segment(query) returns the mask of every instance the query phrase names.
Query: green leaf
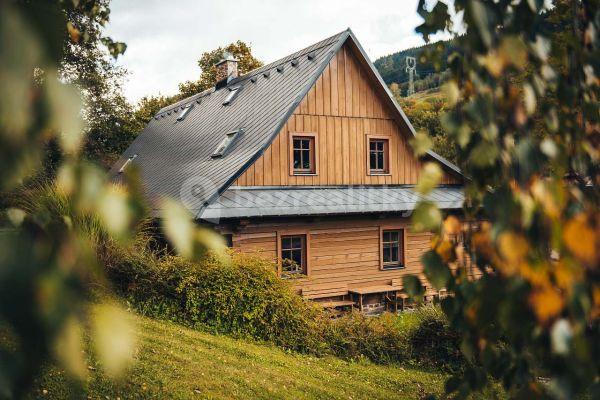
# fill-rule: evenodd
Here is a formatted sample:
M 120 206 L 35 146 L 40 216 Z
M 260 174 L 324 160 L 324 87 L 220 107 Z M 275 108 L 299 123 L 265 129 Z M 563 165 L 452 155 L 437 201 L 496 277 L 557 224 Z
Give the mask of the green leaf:
M 424 293 L 424 288 L 421 283 L 418 277 L 413 275 L 408 275 L 403 277 L 403 287 L 406 292 L 410 297 L 414 299 L 418 299 L 422 297 Z
M 426 195 L 434 188 L 438 185 L 440 181 L 443 176 L 443 172 L 437 163 L 429 162 L 424 165 L 420 176 L 418 184 L 416 187 L 416 191 L 421 194 Z
M 435 204 L 429 201 L 423 201 L 418 203 L 412 215 L 413 229 L 417 232 L 429 231 L 439 229 L 442 220 L 442 216 L 440 211 Z
M 431 11 L 427 10 L 426 0 L 420 0 L 417 10 L 420 16 L 424 18 L 425 22 L 415 29 L 418 33 L 422 34 L 425 41 L 429 42 L 429 36 L 439 31 L 445 30 L 450 20 L 450 16 L 448 12 L 448 8 L 446 4 L 440 1 L 437 2 Z
M 416 155 L 417 156 L 421 156 L 427 153 L 427 152 L 432 146 L 432 141 L 430 137 L 424 132 L 421 131 L 416 134 L 414 138 L 409 141 Z
M 470 160 L 475 166 L 482 167 L 493 166 L 495 163 L 499 155 L 499 151 L 497 145 L 493 143 L 486 141 L 482 141 L 473 149 L 470 155 Z
M 449 269 L 443 262 L 443 261 L 436 251 L 430 250 L 421 257 L 421 260 L 424 266 L 424 273 L 430 283 L 438 290 L 444 288 L 448 287 L 452 277 L 452 275 Z

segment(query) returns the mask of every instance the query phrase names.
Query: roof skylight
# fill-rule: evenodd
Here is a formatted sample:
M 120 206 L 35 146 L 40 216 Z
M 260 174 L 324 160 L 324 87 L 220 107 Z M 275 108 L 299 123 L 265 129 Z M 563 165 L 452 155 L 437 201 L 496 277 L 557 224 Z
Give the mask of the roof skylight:
M 121 174 L 125 171 L 126 167 L 139 155 L 135 154 L 133 156 L 129 157 L 126 161 L 121 167 L 118 172 Z
M 223 157 L 226 152 L 231 145 L 243 130 L 239 129 L 234 131 L 227 133 L 226 137 L 225 137 L 211 156 L 213 158 L 218 158 Z
M 230 91 L 229 93 L 225 99 L 222 104 L 225 106 L 231 104 L 231 103 L 239 93 L 241 87 L 239 86 L 235 87 L 233 87 L 228 90 Z
M 194 103 L 191 103 L 185 107 L 180 115 L 178 116 L 177 121 L 181 121 L 184 119 L 194 106 Z

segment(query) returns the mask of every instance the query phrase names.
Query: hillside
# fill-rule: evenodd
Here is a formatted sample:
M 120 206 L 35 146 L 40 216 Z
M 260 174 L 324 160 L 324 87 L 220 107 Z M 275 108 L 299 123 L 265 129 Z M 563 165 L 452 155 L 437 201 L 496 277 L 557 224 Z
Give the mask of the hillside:
M 440 71 L 444 71 L 447 67 L 446 58 L 454 49 L 451 39 L 428 44 L 399 51 L 395 53 L 381 57 L 375 60 L 374 64 L 384 80 L 389 86 L 392 82 L 403 83 L 408 80 L 408 74 L 406 71 L 406 63 L 405 58 L 409 56 L 417 58 L 417 73 L 421 79 L 430 74 Z M 433 60 L 428 57 L 423 58 L 422 56 L 427 56 L 437 50 L 443 50 L 438 60 L 440 64 L 436 66 Z
M 409 75 L 406 69 L 406 57 L 410 56 L 416 58 L 417 62 L 415 81 L 415 89 L 417 92 L 433 88 L 439 87 L 445 78 L 445 72 L 447 69 L 447 59 L 449 54 L 455 49 L 451 40 L 441 41 L 403 50 L 377 59 L 374 64 L 384 80 L 388 85 L 397 84 L 399 93 L 402 97 L 407 95 Z
M 125 380 L 116 383 L 108 380 L 99 372 L 100 368 L 94 360 L 90 361 L 90 376 L 85 389 L 76 393 L 69 389 L 63 372 L 54 367 L 37 382 L 32 398 L 91 398 L 95 399 L 136 398 L 200 398 L 220 399 L 241 398 L 274 399 L 288 398 L 299 399 L 355 399 L 422 398 L 431 393 L 441 394 L 445 377 L 440 373 L 396 366 L 382 366 L 364 362 L 347 362 L 333 357 L 319 358 L 287 352 L 273 347 L 187 329 L 175 324 L 136 316 L 132 316 L 136 324 L 139 343 L 135 364 Z

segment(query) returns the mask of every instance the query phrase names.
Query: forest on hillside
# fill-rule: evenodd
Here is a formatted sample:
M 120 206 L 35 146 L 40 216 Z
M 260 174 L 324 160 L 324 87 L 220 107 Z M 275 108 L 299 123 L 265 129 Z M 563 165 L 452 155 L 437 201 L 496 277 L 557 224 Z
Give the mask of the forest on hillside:
M 407 64 L 406 57 L 414 57 L 416 61 L 415 90 L 417 92 L 439 87 L 447 77 L 448 62 L 447 60 L 449 55 L 457 49 L 452 40 L 447 40 L 428 44 L 399 51 L 395 53 L 381 57 L 375 60 L 374 64 L 385 82 L 389 86 L 401 96 L 406 96 L 408 87 L 409 78 L 409 74 L 406 69 Z

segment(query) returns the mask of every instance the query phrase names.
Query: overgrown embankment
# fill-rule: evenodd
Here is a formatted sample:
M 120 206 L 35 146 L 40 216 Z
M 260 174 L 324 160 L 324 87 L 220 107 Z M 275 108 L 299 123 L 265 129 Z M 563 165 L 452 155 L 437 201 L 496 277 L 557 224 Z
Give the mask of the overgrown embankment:
M 98 256 L 99 264 L 105 271 L 109 281 L 101 283 L 112 287 L 141 314 L 177 322 L 188 327 L 273 343 L 282 348 L 320 356 L 334 355 L 349 359 L 365 358 L 378 363 L 405 363 L 452 370 L 459 368 L 463 361 L 459 351 L 459 338 L 449 327 L 441 311 L 434 307 L 427 307 L 399 316 L 388 314 L 372 318 L 355 313 L 333 320 L 323 310 L 294 293 L 289 283 L 278 278 L 273 264 L 258 257 L 231 252 L 227 255 L 207 253 L 201 261 L 193 263 L 177 256 L 157 254 L 151 250 L 151 238 L 144 227 L 139 227 L 137 237 L 129 247 L 120 246 L 102 231 L 94 215 L 71 221 L 73 226 L 85 233 Z M 18 200 L 23 209 L 43 208 L 48 218 L 72 219 L 71 206 L 64 196 L 50 186 L 43 186 L 23 194 Z

